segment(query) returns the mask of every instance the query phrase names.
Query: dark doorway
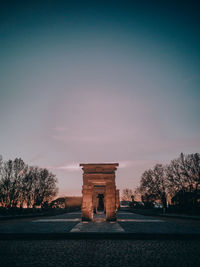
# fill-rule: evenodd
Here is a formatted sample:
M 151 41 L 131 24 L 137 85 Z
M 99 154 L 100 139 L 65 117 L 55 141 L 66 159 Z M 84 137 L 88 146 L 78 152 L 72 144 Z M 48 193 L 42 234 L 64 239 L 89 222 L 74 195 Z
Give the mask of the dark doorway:
M 104 212 L 104 195 L 102 194 L 98 194 L 98 204 L 97 211 L 100 212 Z

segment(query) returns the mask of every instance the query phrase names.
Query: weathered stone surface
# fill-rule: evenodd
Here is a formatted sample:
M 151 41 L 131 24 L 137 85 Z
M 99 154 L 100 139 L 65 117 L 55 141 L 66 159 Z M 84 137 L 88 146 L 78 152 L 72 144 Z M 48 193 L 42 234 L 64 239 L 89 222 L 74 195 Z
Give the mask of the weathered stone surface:
M 82 221 L 92 221 L 94 217 L 93 213 L 98 211 L 99 206 L 106 214 L 106 220 L 111 221 L 116 219 L 116 211 L 119 206 L 119 190 L 116 190 L 115 179 L 115 172 L 119 163 L 104 163 L 96 164 L 80 164 L 83 170 L 83 183 L 82 192 L 83 196 L 82 207 Z
M 116 192 L 116 209 L 117 211 L 120 205 L 120 202 L 119 189 L 117 189 Z

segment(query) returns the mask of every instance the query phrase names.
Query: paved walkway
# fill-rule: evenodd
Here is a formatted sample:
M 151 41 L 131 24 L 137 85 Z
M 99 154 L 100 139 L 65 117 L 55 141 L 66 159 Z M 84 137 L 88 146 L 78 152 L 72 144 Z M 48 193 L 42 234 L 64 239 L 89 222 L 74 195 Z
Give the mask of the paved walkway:
M 168 221 L 153 217 L 140 215 L 127 212 L 117 212 L 118 222 L 105 222 L 103 219 L 92 222 L 85 223 L 81 222 L 81 212 L 73 212 L 47 218 L 36 218 L 32 220 L 25 221 L 19 220 L 14 222 L 8 221 L 0 224 L 0 236 L 9 236 L 9 232 L 12 240 L 0 240 L 0 263 L 1 267 L 16 266 L 25 267 L 30 266 L 37 267 L 86 266 L 96 267 L 104 266 L 111 267 L 132 266 L 151 267 L 149 266 L 165 267 L 178 266 L 176 267 L 200 266 L 200 240 L 189 239 L 185 240 L 181 240 L 174 238 L 175 234 L 191 234 L 196 237 L 200 232 L 200 226 L 193 227 L 175 222 Z M 159 240 L 154 237 L 160 233 L 168 235 L 172 235 L 172 239 Z M 141 234 L 146 235 L 151 235 L 151 238 L 143 238 L 146 240 L 141 240 Z M 136 240 L 127 238 L 127 236 L 135 236 L 140 237 Z M 18 233 L 21 237 L 17 240 L 12 236 Z M 119 238 L 120 235 L 127 235 L 123 240 Z M 60 240 L 64 235 L 68 237 L 64 240 Z M 28 239 L 24 238 L 28 233 L 30 233 Z M 45 240 L 46 236 L 50 236 L 49 240 Z M 84 238 L 87 234 L 90 238 Z M 34 236 L 40 236 L 39 240 Z M 57 238 L 52 238 L 55 234 Z M 76 239 L 76 235 L 80 236 Z
M 118 220 L 115 222 L 107 222 L 101 217 L 100 221 L 96 216 L 96 222 L 81 222 L 81 212 L 77 212 L 67 213 L 47 218 L 36 218 L 32 220 L 28 221 L 18 221 L 14 223 L 10 222 L 5 223 L 0 223 L 0 234 L 12 233 L 13 234 L 24 234 L 28 233 L 47 234 L 72 233 L 76 233 L 80 232 L 85 233 L 89 232 L 96 233 L 115 233 L 148 234 L 200 234 L 200 227 L 196 227 L 188 225 L 184 225 L 177 222 L 171 222 L 153 217 L 141 215 L 123 211 L 117 213 Z
M 94 232 L 94 233 L 98 232 L 108 233 L 124 232 L 124 230 L 120 225 L 119 223 L 115 222 L 104 222 L 99 221 L 95 222 L 82 222 L 78 223 L 75 227 L 72 228 L 70 232 Z

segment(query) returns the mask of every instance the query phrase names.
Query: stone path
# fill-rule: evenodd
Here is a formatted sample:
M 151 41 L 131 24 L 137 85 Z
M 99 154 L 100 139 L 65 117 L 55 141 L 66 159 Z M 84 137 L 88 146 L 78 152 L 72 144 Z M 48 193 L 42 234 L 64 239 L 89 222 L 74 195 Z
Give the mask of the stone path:
M 96 233 L 102 232 L 106 233 L 115 232 L 124 232 L 124 229 L 116 222 L 80 222 L 73 228 L 72 229 L 70 232 L 98 232 Z

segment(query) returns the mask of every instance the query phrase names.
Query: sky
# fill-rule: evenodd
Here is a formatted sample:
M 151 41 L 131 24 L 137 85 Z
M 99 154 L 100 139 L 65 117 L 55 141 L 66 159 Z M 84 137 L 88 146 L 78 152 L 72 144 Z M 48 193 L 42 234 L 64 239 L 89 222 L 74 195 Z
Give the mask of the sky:
M 181 152 L 186 153 L 200 152 L 200 101 L 200 22 L 198 1 L 157 1 L 149 0 L 127 1 L 50 1 L 6 1 L 0 0 L 0 153 L 5 160 L 20 157 L 30 165 L 48 168 L 58 177 L 59 195 L 81 195 L 82 173 L 79 163 L 93 163 L 118 162 L 119 166 L 116 175 L 116 184 L 121 191 L 127 187 L 133 189 L 139 185 L 140 177 L 145 170 L 151 168 L 157 163 L 165 164 L 178 157 Z

